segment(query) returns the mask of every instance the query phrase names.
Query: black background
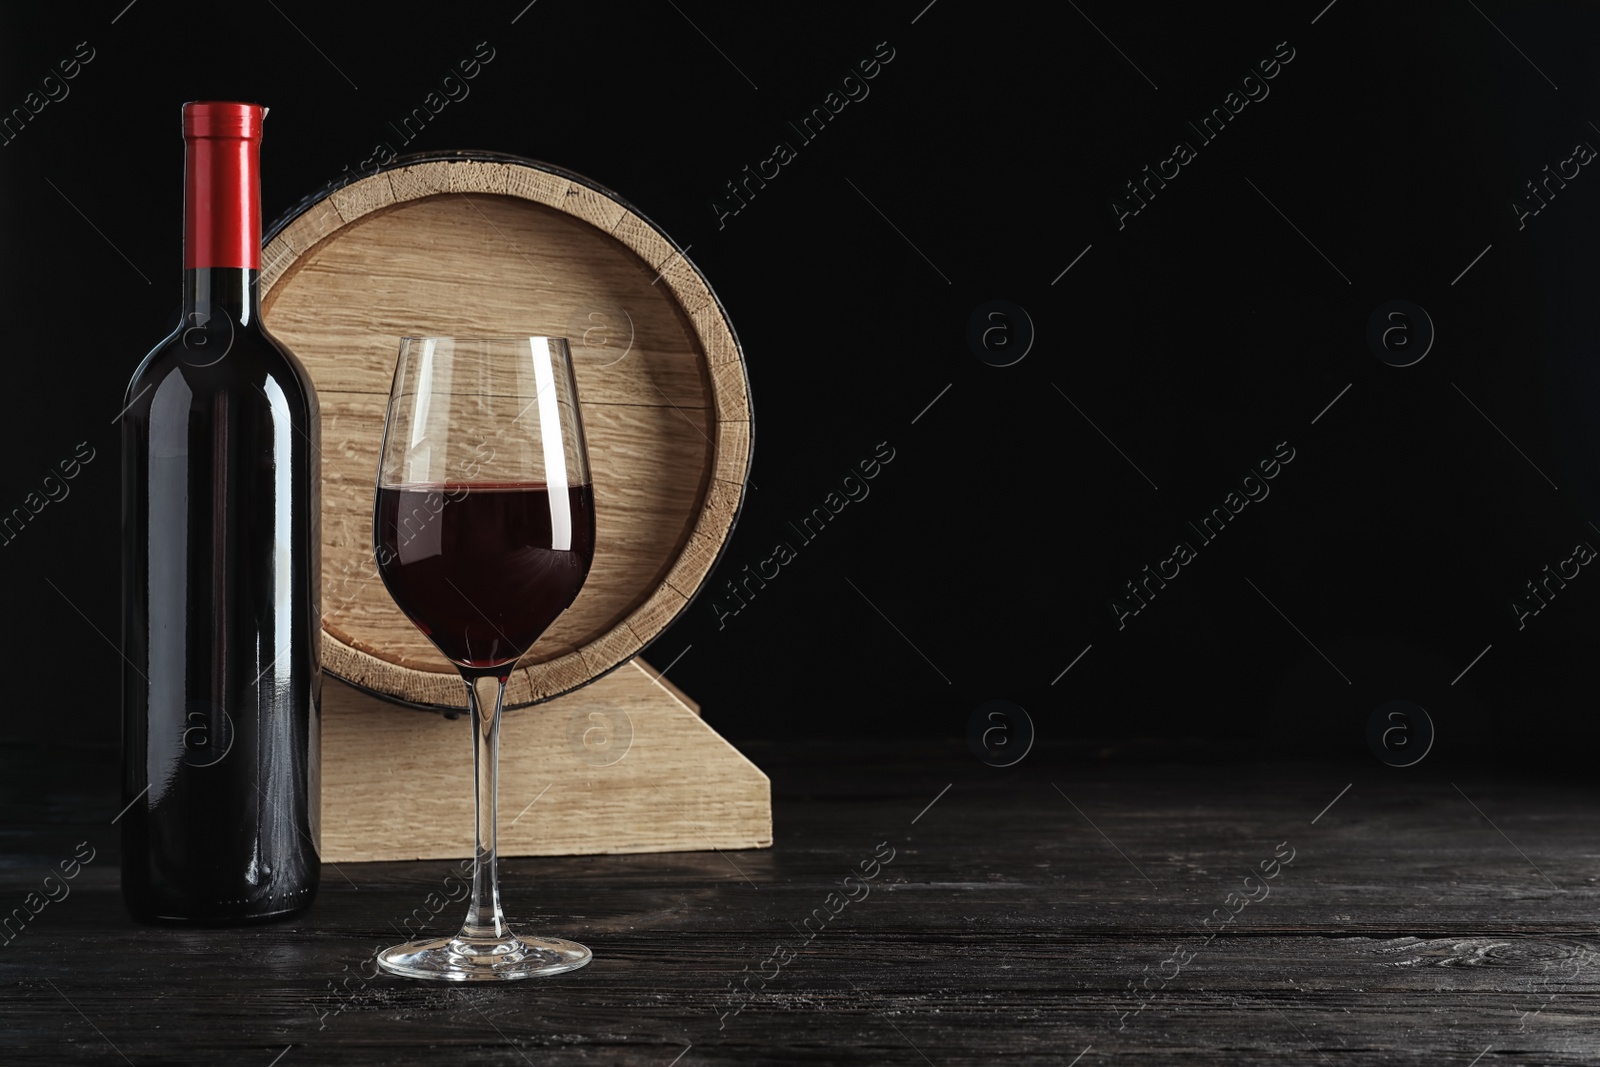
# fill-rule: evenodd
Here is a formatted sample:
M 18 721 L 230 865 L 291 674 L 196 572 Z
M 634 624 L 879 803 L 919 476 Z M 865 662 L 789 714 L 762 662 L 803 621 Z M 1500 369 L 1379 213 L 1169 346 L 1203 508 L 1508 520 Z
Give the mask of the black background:
M 174 5 L 116 2 L 7 8 L 0 20 L 0 109 L 10 111 L 85 40 L 95 57 L 0 153 L 6 432 L 0 511 L 16 506 L 83 440 L 97 458 L 1 552 L 8 694 L 0 739 L 117 743 L 118 411 L 130 372 L 176 319 L 181 232 L 182 101 L 252 99 L 272 108 L 262 157 L 267 221 L 360 162 L 481 41 L 495 57 L 403 152 L 463 148 L 512 152 L 570 168 L 617 192 L 671 234 L 718 291 L 744 345 L 756 414 L 754 485 L 713 587 L 753 564 L 859 460 L 887 441 L 896 458 L 794 563 L 721 627 L 706 595 L 647 651 L 731 739 L 957 738 L 980 703 L 1002 697 L 1026 707 L 1042 740 L 1104 753 L 1197 752 L 1238 744 L 1285 755 L 1365 755 L 1367 716 L 1394 697 L 1427 707 L 1438 731 L 1434 760 L 1489 754 L 1536 764 L 1586 763 L 1595 738 L 1596 577 L 1586 568 L 1520 631 L 1509 601 L 1583 540 L 1600 547 L 1593 249 L 1600 180 L 1588 166 L 1520 230 L 1512 204 L 1526 182 L 1599 138 L 1595 52 L 1600 11 L 1579 3 L 1129 5 L 851 4 L 575 3 Z M 1120 631 L 1109 600 L 1226 495 L 1233 477 L 1286 441 L 1296 451 L 1271 488 Z M 1038 336 L 1020 364 L 990 367 L 967 346 L 968 316 L 991 298 L 1025 307 Z M 1365 341 L 1373 309 L 1399 298 L 1426 308 L 1438 337 L 1420 364 L 1389 367 Z M 883 41 L 895 57 L 810 145 L 786 130 Z M 1186 129 L 1282 42 L 1295 56 L 1210 145 Z M 1120 230 L 1110 200 L 1183 138 L 1198 156 Z M 784 138 L 799 156 L 720 228 L 711 200 Z

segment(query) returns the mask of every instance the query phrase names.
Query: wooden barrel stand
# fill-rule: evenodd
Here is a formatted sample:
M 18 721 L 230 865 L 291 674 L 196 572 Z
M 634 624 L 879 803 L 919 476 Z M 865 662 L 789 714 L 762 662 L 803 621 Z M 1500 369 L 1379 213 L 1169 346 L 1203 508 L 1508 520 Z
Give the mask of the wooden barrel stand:
M 453 667 L 397 609 L 378 576 L 372 550 L 373 495 L 386 403 L 401 336 L 565 336 L 570 338 L 596 499 L 597 548 L 590 575 L 579 597 L 513 670 L 503 727 L 499 848 L 508 855 L 763 847 L 771 844 L 770 787 L 765 776 L 703 723 L 695 707 L 634 657 L 690 604 L 730 534 L 743 495 L 750 454 L 751 410 L 742 353 L 727 317 L 705 280 L 669 239 L 621 199 L 575 175 L 512 156 L 449 154 L 414 158 L 304 203 L 269 236 L 261 270 L 264 322 L 307 365 L 321 404 L 324 695 L 321 849 L 330 861 L 452 857 L 471 852 L 471 737 L 465 721 L 446 718 L 466 707 L 465 689 Z

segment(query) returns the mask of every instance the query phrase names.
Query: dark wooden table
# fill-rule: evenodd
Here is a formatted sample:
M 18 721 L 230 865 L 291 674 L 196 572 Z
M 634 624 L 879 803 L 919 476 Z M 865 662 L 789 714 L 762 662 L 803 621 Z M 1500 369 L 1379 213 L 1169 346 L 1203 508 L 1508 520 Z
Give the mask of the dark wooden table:
M 958 750 L 784 746 L 746 748 L 774 776 L 776 845 L 770 851 L 504 860 L 502 887 L 512 921 L 588 943 L 595 962 L 572 974 L 491 988 L 416 983 L 373 974 L 369 959 L 444 880 L 451 863 L 348 864 L 325 870 L 317 905 L 300 921 L 227 931 L 152 929 L 128 921 L 119 898 L 112 753 L 0 752 L 5 841 L 0 913 L 10 913 L 85 841 L 95 858 L 0 949 L 0 1064 L 634 1064 L 689 1067 L 706 1063 L 1061 1064 L 1600 1064 L 1600 787 L 1481 767 L 1095 760 L 1090 752 L 1037 752 L 1013 769 L 993 770 Z M 851 873 L 891 853 L 870 880 L 845 882 Z M 460 918 L 453 903 L 432 926 L 443 934 Z

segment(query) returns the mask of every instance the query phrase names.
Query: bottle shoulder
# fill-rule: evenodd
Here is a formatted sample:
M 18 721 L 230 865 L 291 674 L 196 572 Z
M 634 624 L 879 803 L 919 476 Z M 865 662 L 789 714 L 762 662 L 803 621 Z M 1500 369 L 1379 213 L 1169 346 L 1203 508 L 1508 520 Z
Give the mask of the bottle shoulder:
M 172 370 L 167 364 L 175 361 L 162 359 L 179 341 L 182 331 L 180 327 L 174 329 L 154 346 L 145 356 L 134 370 L 124 397 L 125 403 L 130 406 L 135 403 L 138 395 L 163 378 Z
M 274 346 L 287 363 L 310 407 L 314 413 L 321 410 L 315 387 L 308 370 L 293 350 L 272 332 L 265 322 L 258 319 L 256 327 L 258 334 Z
M 246 326 L 227 320 L 196 326 L 181 323 L 153 347 L 134 371 L 124 397 L 125 407 L 131 410 L 147 406 L 152 394 L 175 375 L 180 376 L 190 395 L 212 395 L 229 392 L 256 393 L 270 400 L 268 383 L 291 404 L 314 418 L 321 412 L 313 384 L 303 364 L 285 344 L 256 322 Z

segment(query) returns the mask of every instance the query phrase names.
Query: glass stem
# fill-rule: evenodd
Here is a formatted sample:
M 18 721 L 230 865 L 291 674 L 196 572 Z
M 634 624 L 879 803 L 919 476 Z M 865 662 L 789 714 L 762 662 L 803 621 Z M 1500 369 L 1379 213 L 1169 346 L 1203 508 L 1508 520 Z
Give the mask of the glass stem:
M 484 675 L 467 681 L 474 739 L 475 815 L 475 863 L 471 902 L 460 936 L 473 939 L 503 939 L 509 935 L 501 911 L 498 888 L 496 834 L 499 731 L 505 679 Z

